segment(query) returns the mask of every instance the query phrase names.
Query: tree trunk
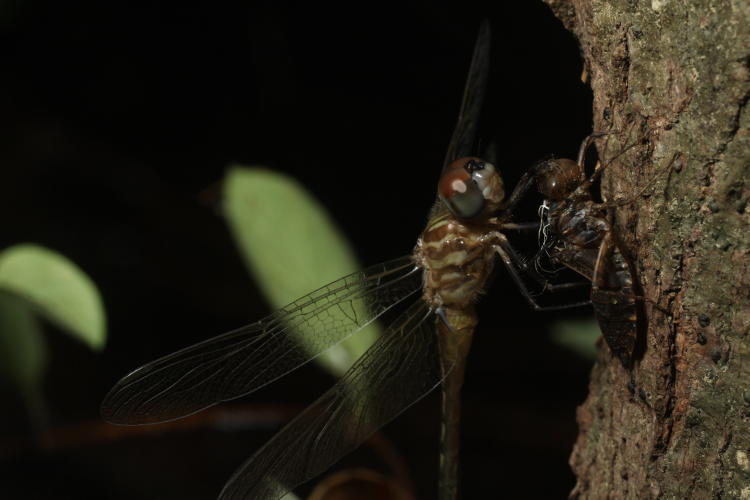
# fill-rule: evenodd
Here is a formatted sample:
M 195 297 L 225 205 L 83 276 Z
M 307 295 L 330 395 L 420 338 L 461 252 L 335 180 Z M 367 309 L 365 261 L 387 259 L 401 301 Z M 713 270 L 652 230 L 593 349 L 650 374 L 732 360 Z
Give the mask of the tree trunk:
M 596 141 L 600 159 L 605 162 L 626 150 L 606 168 L 601 190 L 607 200 L 636 197 L 634 203 L 615 209 L 616 234 L 632 257 L 645 301 L 640 353 L 631 373 L 624 369 L 603 344 L 591 375 L 589 396 L 577 411 L 580 433 L 569 462 L 578 479 L 571 498 L 735 498 L 750 499 L 750 214 L 750 112 L 750 2 L 743 0 L 677 2 L 673 0 L 545 0 L 565 26 L 578 37 L 594 96 L 593 113 L 594 131 L 614 132 Z M 637 193 L 653 179 L 642 196 Z

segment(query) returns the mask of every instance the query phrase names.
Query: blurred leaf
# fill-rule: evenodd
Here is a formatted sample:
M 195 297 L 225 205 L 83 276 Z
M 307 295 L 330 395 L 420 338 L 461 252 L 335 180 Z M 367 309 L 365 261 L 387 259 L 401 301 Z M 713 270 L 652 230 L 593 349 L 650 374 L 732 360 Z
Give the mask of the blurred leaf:
M 106 339 L 105 314 L 100 296 L 95 286 L 88 276 L 67 258 L 56 252 L 31 244 L 23 244 L 11 247 L 0 253 L 0 290 L 11 293 L 28 301 L 35 311 L 93 349 L 99 350 L 104 346 Z
M 29 304 L 21 298 L 5 292 L 0 292 L 0 380 L 9 381 L 26 399 L 29 407 L 37 407 L 41 394 L 41 381 L 47 362 L 47 351 L 40 324 Z
M 301 296 L 345 275 L 358 271 L 360 267 L 349 244 L 321 204 L 291 177 L 263 168 L 249 168 L 234 165 L 229 168 L 224 183 L 224 211 L 233 235 L 248 268 L 273 308 L 283 307 Z M 379 327 L 373 323 L 315 359 L 338 377 L 372 344 L 379 334 Z M 298 330 L 295 334 L 301 343 L 305 344 L 307 332 Z
M 596 342 L 601 334 L 599 326 L 596 320 L 592 318 L 583 320 L 568 320 L 555 322 L 551 327 L 551 338 L 553 342 L 569 350 L 582 357 L 593 361 L 596 357 L 597 351 Z

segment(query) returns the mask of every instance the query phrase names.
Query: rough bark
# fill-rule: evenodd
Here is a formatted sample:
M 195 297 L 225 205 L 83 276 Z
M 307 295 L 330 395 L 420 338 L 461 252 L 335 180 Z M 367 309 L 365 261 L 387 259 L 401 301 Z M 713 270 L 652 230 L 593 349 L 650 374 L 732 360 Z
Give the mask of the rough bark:
M 579 437 L 569 461 L 578 480 L 572 498 L 750 498 L 750 208 L 747 201 L 750 196 L 750 2 L 743 0 L 677 2 L 673 0 L 545 0 L 565 26 L 578 37 L 594 96 L 593 113 L 594 131 L 616 131 L 597 142 L 598 154 L 606 159 L 624 148 L 631 148 L 607 168 L 601 189 L 607 200 L 632 197 L 655 176 L 653 187 L 633 203 L 615 210 L 617 233 L 634 260 L 645 301 L 641 354 L 631 374 L 602 345 L 591 376 L 589 397 L 578 409 Z M 666 165 L 674 158 L 673 168 L 667 172 Z

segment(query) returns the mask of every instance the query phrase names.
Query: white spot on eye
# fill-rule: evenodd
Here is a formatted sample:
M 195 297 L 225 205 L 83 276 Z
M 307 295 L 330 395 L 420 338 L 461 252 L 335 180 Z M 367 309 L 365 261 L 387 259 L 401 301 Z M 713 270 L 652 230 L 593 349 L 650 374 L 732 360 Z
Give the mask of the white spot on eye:
M 494 167 L 490 164 L 486 164 L 486 166 L 484 169 L 476 171 L 472 175 L 473 179 L 478 182 L 486 182 L 494 173 Z
M 454 180 L 451 185 L 451 187 L 455 192 L 462 193 L 466 192 L 467 188 L 467 187 L 464 181 L 460 180 Z

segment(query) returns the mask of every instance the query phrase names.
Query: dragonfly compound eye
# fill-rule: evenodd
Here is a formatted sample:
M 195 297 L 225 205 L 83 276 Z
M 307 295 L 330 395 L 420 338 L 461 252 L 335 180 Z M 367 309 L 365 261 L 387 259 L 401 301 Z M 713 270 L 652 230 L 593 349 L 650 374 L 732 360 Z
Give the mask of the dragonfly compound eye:
M 478 158 L 469 157 L 460 159 L 453 162 L 446 168 L 439 182 L 439 196 L 454 215 L 460 218 L 467 219 L 478 216 L 489 203 L 493 209 L 502 200 L 503 194 L 502 183 L 493 165 Z

